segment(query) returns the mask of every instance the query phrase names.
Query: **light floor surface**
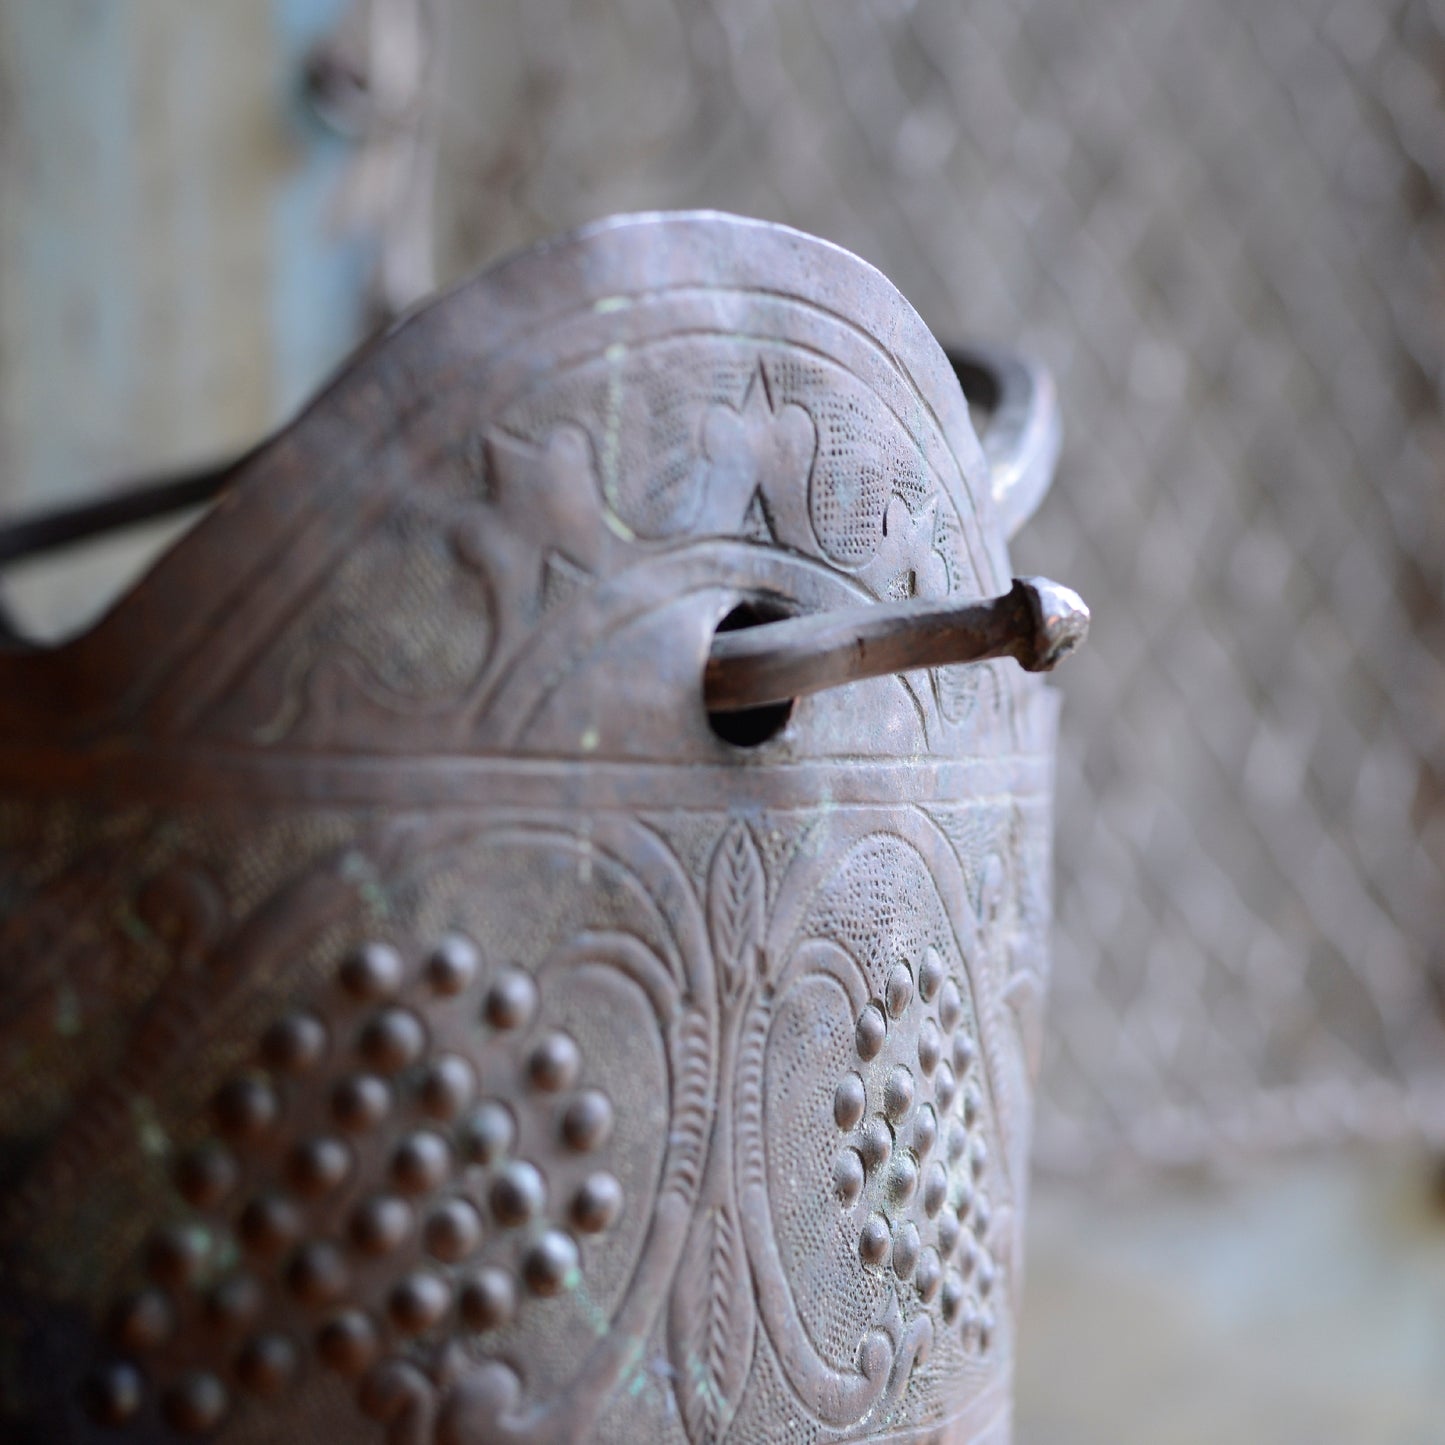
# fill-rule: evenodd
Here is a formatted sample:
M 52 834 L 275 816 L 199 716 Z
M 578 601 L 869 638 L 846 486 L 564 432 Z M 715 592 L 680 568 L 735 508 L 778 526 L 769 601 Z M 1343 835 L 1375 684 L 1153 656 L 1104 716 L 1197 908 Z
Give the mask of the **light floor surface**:
M 1348 1155 L 1276 1164 L 1224 1180 L 1177 1179 L 1113 1189 L 1041 1182 L 1035 1186 L 1017 1380 L 1016 1445 L 1445 1445 L 1445 1191 L 1441 1175 L 1415 1160 Z

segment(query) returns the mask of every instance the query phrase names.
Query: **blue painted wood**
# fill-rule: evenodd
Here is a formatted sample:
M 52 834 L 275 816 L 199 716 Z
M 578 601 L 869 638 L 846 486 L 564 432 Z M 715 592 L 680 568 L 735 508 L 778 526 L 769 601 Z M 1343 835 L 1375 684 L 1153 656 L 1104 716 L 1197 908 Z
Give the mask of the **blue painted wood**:
M 243 444 L 291 413 L 361 338 L 375 245 L 346 223 L 340 198 L 357 153 L 308 113 L 300 87 L 304 57 L 342 18 L 352 0 L 237 0 L 199 7 L 187 0 L 0 0 L 0 477 L 0 506 L 51 501 L 90 491 L 110 477 L 181 463 Z
M 275 97 L 279 111 L 298 140 L 303 164 L 278 191 L 272 203 L 272 252 L 274 263 L 270 302 L 272 332 L 275 339 L 275 398 L 278 409 L 290 412 L 352 346 L 365 326 L 364 297 L 376 260 L 376 237 L 345 228 L 338 214 L 337 193 L 356 154 L 352 144 L 321 125 L 303 99 L 298 82 L 308 52 L 341 24 L 354 0 L 272 0 L 282 92 Z
M 344 204 L 360 153 L 310 113 L 301 86 L 305 57 L 357 0 L 0 0 L 0 512 L 51 504 L 96 492 L 112 481 L 186 465 L 242 448 L 292 414 L 362 338 L 377 247 Z M 75 625 L 132 575 L 147 552 L 122 546 L 101 559 L 7 582 L 7 590 L 33 624 L 49 634 Z

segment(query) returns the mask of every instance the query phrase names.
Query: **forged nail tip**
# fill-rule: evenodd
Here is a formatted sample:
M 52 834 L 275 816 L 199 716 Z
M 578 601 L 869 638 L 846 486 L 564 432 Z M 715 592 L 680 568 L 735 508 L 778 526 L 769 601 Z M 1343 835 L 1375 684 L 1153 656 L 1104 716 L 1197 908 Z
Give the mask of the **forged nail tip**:
M 1033 616 L 1035 630 L 1031 655 L 1019 659 L 1026 670 L 1037 672 L 1050 671 L 1078 649 L 1087 638 L 1091 620 L 1090 610 L 1078 593 L 1072 589 L 1043 577 L 1016 578 L 1015 583 L 1027 596 Z

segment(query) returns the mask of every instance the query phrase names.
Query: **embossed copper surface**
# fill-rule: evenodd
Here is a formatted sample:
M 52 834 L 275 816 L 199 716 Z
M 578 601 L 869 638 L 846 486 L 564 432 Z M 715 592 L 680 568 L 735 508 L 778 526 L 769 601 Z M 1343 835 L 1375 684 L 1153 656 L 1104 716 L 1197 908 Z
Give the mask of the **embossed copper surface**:
M 0 1151 L 1 1393 L 11 1439 L 433 1442 L 1007 1440 L 1032 1084 L 1046 971 L 1053 697 L 1009 658 L 873 678 L 749 714 L 743 734 L 706 712 L 702 677 L 718 626 L 907 601 L 965 603 L 1010 592 L 1004 530 L 1028 509 L 994 488 L 949 361 L 892 286 L 848 253 L 788 230 L 719 215 L 615 220 L 515 259 L 419 313 L 365 353 L 295 426 L 244 462 L 214 509 L 94 631 L 56 651 L 0 655 Z

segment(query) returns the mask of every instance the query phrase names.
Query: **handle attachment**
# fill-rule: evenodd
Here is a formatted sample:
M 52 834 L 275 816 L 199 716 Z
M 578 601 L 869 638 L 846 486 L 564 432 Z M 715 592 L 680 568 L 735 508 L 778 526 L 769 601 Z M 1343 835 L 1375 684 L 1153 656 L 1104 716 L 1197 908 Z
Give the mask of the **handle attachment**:
M 991 345 L 971 343 L 945 352 L 971 405 L 989 414 L 980 431 L 980 442 L 990 469 L 990 491 L 1006 536 L 1011 538 L 1036 510 L 1051 486 L 1061 446 L 1061 417 L 1055 385 L 1047 369 L 1038 362 Z
M 1009 594 L 964 604 L 906 603 L 863 606 L 779 621 L 716 634 L 704 674 L 704 698 L 710 712 L 735 712 L 777 703 L 851 682 L 917 669 L 1012 656 L 1028 671 L 1049 671 L 1085 641 L 1090 621 L 1089 609 L 1074 591 L 1044 578 L 1015 579 Z

